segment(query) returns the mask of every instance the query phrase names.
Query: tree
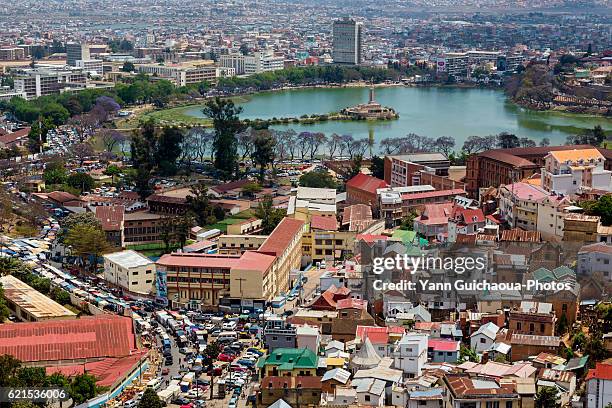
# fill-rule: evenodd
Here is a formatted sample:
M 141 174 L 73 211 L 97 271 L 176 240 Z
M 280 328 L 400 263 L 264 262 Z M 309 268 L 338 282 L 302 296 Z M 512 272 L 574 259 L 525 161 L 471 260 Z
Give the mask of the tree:
M 95 226 L 83 224 L 79 224 L 70 229 L 65 239 L 65 244 L 73 246 L 73 252 L 82 258 L 89 256 L 92 258 L 92 263 L 93 273 L 96 274 L 97 270 L 98 258 L 102 255 L 106 253 L 111 249 L 111 245 L 107 242 L 105 232 L 100 228 Z
M 61 305 L 64 305 L 71 304 L 70 294 L 66 291 L 58 288 L 59 287 L 54 287 L 50 292 L 51 298 Z
M 540 146 L 542 147 L 546 147 L 550 145 L 550 139 L 545 137 L 546 138 L 543 138 L 540 142 Z
M 66 183 L 70 186 L 83 192 L 92 190 L 95 186 L 95 182 L 93 178 L 89 174 L 83 173 L 77 173 L 72 174 L 67 178 Z
M 78 143 L 74 145 L 70 148 L 71 154 L 78 159 L 80 165 L 82 165 L 85 160 L 90 157 L 94 155 L 94 150 L 90 143 Z
M 4 290 L 2 286 L 2 284 L 0 284 L 0 324 L 1 324 L 9 317 L 10 313 L 10 311 L 7 305 L 6 300 L 4 297 Z
M 80 404 L 95 397 L 98 391 L 98 387 L 96 385 L 96 379 L 93 375 L 85 374 L 81 374 L 83 375 L 78 375 L 72 378 L 70 385 L 70 393 L 73 400 L 76 404 Z
M 520 146 L 520 140 L 516 135 L 505 132 L 497 134 L 497 147 L 503 149 L 515 148 Z
M 413 231 L 414 225 L 414 220 L 417 216 L 416 212 L 412 211 L 410 211 L 407 216 L 402 218 L 401 224 L 400 227 L 401 230 Z
M 254 149 L 252 157 L 255 164 L 260 166 L 260 171 L 259 178 L 260 184 L 263 184 L 265 176 L 265 170 L 268 165 L 273 163 L 275 156 L 275 147 L 276 141 L 271 135 L 269 131 L 260 131 L 255 137 L 253 142 L 254 146 Z
M 43 144 L 46 143 L 48 131 L 56 127 L 53 122 L 50 118 L 40 116 L 36 122 L 35 120 L 31 127 L 28 136 L 28 149 L 33 153 L 38 153 L 41 151 Z
M 567 139 L 566 144 L 571 145 L 590 145 L 598 147 L 601 146 L 602 142 L 605 140 L 606 136 L 605 132 L 600 125 L 596 125 L 593 129 L 589 129 L 585 130 L 580 134 L 568 136 Z
M 479 358 L 475 351 L 472 349 L 461 344 L 460 347 L 460 356 L 458 362 L 462 363 L 467 361 L 479 363 Z
M 526 137 L 523 137 L 519 139 L 520 146 L 524 148 L 529 147 L 536 147 L 536 142 Z
M 592 202 L 588 202 L 590 203 L 583 206 L 583 207 L 588 215 L 595 215 L 601 217 L 601 223 L 606 226 L 612 225 L 612 195 L 605 195 L 600 197 L 598 201 Z
M 68 231 L 73 228 L 77 227 L 79 225 L 86 225 L 91 226 L 97 228 L 101 228 L 101 221 L 97 218 L 93 212 L 85 212 L 83 213 L 74 213 L 65 218 L 62 225 L 64 230 Z
M 100 133 L 101 139 L 107 152 L 112 152 L 117 145 L 123 143 L 126 139 L 125 135 L 117 130 L 111 129 L 103 129 Z
M 177 127 L 166 127 L 160 134 L 157 142 L 155 159 L 159 170 L 160 174 L 168 176 L 176 174 L 176 162 L 181 153 L 181 144 L 183 140 L 183 132 Z
M 262 186 L 260 184 L 253 182 L 245 184 L 242 188 L 242 193 L 247 196 L 252 197 L 257 193 L 261 191 L 262 190 Z
M 337 184 L 333 177 L 325 170 L 316 170 L 303 174 L 299 179 L 299 185 L 303 187 L 326 188 L 337 188 Z
M 262 234 L 266 235 L 271 233 L 285 216 L 286 214 L 286 210 L 274 208 L 273 204 L 273 200 L 271 196 L 267 195 L 260 202 L 258 207 L 255 211 L 255 217 L 262 219 Z
M 43 179 L 46 185 L 62 184 L 65 183 L 68 176 L 67 171 L 63 162 L 61 161 L 54 161 L 46 164 L 44 173 L 43 174 Z
M 190 212 L 199 226 L 207 225 L 207 219 L 212 214 L 212 210 L 208 196 L 208 188 L 202 183 L 195 185 L 190 189 L 190 194 L 186 196 L 186 201 L 188 208 L 188 212 Z
M 375 177 L 379 179 L 384 179 L 384 158 L 382 158 L 378 156 L 373 156 L 371 159 L 370 171 L 371 171 L 373 177 Z
M 156 392 L 156 391 L 151 388 L 147 387 L 144 392 L 138 404 L 138 408 L 162 408 L 163 404 Z
M 455 139 L 451 137 L 447 136 L 443 136 L 437 138 L 434 143 L 435 149 L 440 152 L 445 154 L 448 158 L 448 156 L 453 150 L 455 146 Z
M 125 61 L 121 69 L 121 71 L 130 73 L 135 71 L 135 66 L 132 62 L 128 61 Z
M 545 386 L 540 388 L 536 394 L 535 399 L 535 408 L 560 408 L 561 405 L 558 401 L 557 388 Z
M 183 249 L 189 236 L 190 230 L 194 226 L 195 220 L 189 213 L 180 217 L 176 221 L 174 234 L 175 234 L 176 239 L 180 246 L 181 250 Z
M 361 169 L 362 165 L 363 157 L 361 154 L 358 154 L 353 157 L 351 161 L 351 166 L 347 174 L 346 179 L 349 180 L 361 173 Z
M 4 387 L 11 385 L 15 385 L 13 382 L 16 375 L 21 366 L 21 361 L 17 359 L 13 356 L 8 354 L 0 355 L 0 386 Z
M 203 110 L 204 115 L 212 119 L 215 131 L 213 142 L 214 160 L 215 168 L 221 171 L 224 178 L 230 178 L 236 174 L 237 167 L 237 149 L 236 134 L 242 131 L 245 127 L 238 116 L 242 111 L 242 107 L 236 107 L 234 103 L 230 100 L 225 100 L 218 97 L 208 102 Z
M 114 165 L 110 165 L 105 169 L 104 174 L 112 177 L 112 184 L 115 184 L 115 176 L 119 175 L 121 173 L 121 169 L 118 166 Z

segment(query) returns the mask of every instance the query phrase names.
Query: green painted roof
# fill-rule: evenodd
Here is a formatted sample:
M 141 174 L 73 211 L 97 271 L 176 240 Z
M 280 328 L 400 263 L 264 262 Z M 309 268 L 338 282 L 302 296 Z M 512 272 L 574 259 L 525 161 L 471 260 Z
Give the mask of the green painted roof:
M 564 265 L 556 268 L 553 270 L 554 276 L 555 276 L 557 280 L 559 280 L 567 276 L 571 276 L 575 278 L 576 277 L 576 273 L 570 268 Z
M 546 283 L 555 281 L 556 279 L 554 273 L 549 270 L 545 268 L 539 268 L 533 272 L 534 279 L 537 281 Z
M 397 238 L 401 239 L 404 244 L 412 243 L 414 242 L 416 237 L 416 231 L 402 230 L 399 229 L 393 232 L 392 238 Z
M 288 371 L 298 368 L 309 368 L 316 369 L 318 366 L 318 357 L 312 350 L 305 348 L 296 349 L 288 348 L 279 348 L 272 351 L 268 356 L 263 356 L 258 360 L 257 367 L 260 368 L 270 365 L 276 365 L 279 370 Z

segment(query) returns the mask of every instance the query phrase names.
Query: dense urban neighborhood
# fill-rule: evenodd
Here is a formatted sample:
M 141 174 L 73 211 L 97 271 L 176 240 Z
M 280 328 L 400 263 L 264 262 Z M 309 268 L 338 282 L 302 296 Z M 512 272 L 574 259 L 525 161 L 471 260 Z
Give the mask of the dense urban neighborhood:
M 267 0 L 236 2 L 154 0 L 109 2 L 20 0 L 0 9 L 0 407 L 111 408 L 365 407 L 442 408 L 612 408 L 612 25 L 607 1 L 574 2 L 557 0 L 510 2 L 496 0 L 348 2 Z

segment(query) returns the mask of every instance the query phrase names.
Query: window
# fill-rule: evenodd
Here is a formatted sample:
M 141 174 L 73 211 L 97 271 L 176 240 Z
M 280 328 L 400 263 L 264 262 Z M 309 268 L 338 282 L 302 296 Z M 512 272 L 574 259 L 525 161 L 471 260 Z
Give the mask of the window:
M 486 343 L 486 339 L 485 338 L 481 338 L 480 341 L 481 345 L 482 344 Z
M 365 395 L 364 399 L 366 400 L 364 401 L 370 401 L 370 395 Z
M 506 408 L 512 408 L 513 406 L 513 402 L 511 401 L 507 401 L 506 404 Z
M 521 330 L 522 329 L 522 325 L 521 322 L 517 322 L 516 324 L 516 328 L 517 330 Z
M 545 326 L 544 324 L 540 324 L 540 332 L 542 332 L 542 334 L 545 330 Z
M 531 332 L 535 331 L 534 330 L 534 324 L 532 323 L 530 323 L 529 330 Z

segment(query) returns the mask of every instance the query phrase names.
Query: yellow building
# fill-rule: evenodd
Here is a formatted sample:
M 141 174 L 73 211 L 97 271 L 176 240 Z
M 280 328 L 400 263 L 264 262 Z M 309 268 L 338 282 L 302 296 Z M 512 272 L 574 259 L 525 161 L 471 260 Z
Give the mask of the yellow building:
M 312 230 L 304 234 L 302 242 L 302 248 L 304 257 L 308 260 L 313 262 L 319 262 L 323 260 L 330 261 L 341 258 L 342 254 L 352 253 L 354 248 L 356 236 L 356 232 L 352 231 L 328 231 Z
M 227 226 L 227 234 L 232 235 L 241 235 L 252 234 L 261 231 L 262 227 L 262 220 L 257 218 L 251 218 L 235 224 L 231 224 Z
M 276 258 L 273 265 L 273 279 L 270 283 L 271 287 L 271 292 L 276 296 L 289 290 L 289 280 L 291 270 L 299 270 L 301 265 L 302 251 L 302 237 L 307 228 L 307 224 L 299 220 L 288 218 L 284 218 L 277 226 L 259 249 L 258 252 L 275 256 Z
M 563 241 L 588 242 L 595 242 L 597 239 L 598 228 L 600 221 L 600 217 L 596 216 L 592 216 L 576 213 L 570 213 L 565 216 L 564 221 L 564 230 Z
M 252 251 L 256 250 L 264 243 L 268 236 L 262 235 L 221 235 L 217 241 L 218 253 L 222 254 L 239 255 L 247 251 Z

